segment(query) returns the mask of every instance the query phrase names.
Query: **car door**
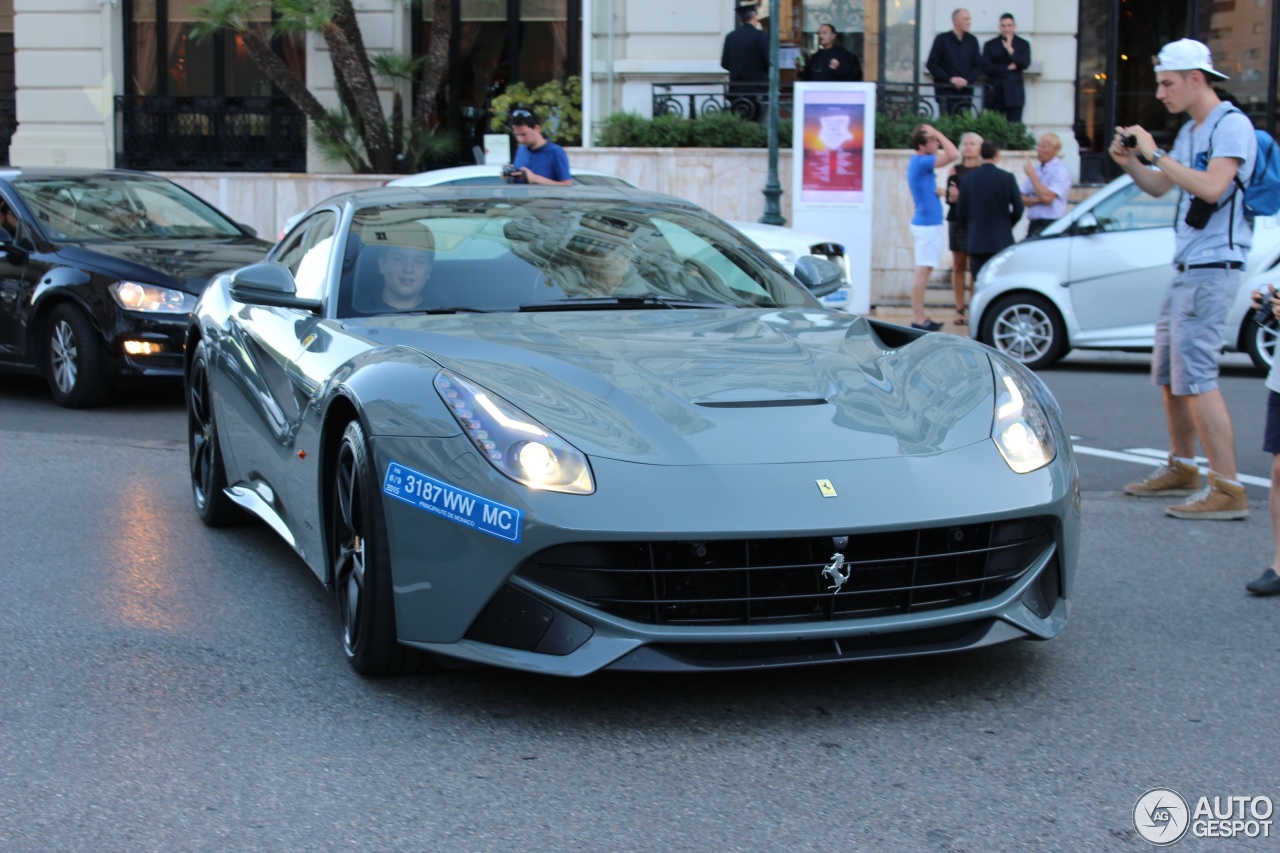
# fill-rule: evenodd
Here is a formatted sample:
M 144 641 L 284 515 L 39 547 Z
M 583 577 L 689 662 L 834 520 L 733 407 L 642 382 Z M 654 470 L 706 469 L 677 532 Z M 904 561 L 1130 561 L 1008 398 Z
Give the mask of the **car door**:
M 224 433 L 239 436 L 228 452 L 234 468 L 283 516 L 287 516 L 284 473 L 293 455 L 300 423 L 325 376 L 331 371 L 328 361 L 335 356 L 328 346 L 331 334 L 322 315 L 299 309 L 248 304 L 234 313 L 221 355 L 232 362 L 225 372 L 238 380 L 214 391 L 225 426 Z M 338 219 L 337 211 L 322 209 L 294 230 L 273 257 L 294 275 L 300 297 L 324 299 Z
M 14 239 L 15 251 L 0 254 L 0 362 L 31 363 L 32 357 L 26 346 L 26 328 L 31 309 L 32 294 L 47 266 L 32 259 L 35 247 L 31 240 L 29 227 L 21 221 L 9 200 L 0 193 L 0 227 L 4 227 Z
M 1077 222 L 1091 225 L 1090 214 L 1096 219 L 1096 232 L 1071 236 L 1068 283 L 1069 295 L 1080 330 L 1072 339 L 1076 345 L 1149 345 L 1158 308 L 1171 278 L 1174 246 L 1173 223 L 1178 193 L 1170 192 L 1161 198 L 1153 198 L 1131 183 L 1096 205 Z

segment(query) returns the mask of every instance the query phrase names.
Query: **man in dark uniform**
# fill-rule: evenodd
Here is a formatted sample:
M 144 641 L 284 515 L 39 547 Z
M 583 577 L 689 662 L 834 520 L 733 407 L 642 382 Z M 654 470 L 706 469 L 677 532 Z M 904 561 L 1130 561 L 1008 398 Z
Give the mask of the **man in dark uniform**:
M 981 48 L 976 38 L 970 32 L 971 17 L 968 10 L 959 7 L 952 14 L 953 30 L 938 35 L 935 39 L 926 64 L 927 71 L 933 77 L 936 95 L 942 114 L 952 114 L 959 111 L 963 106 L 972 104 L 975 82 L 982 72 L 981 61 Z
M 733 109 L 744 114 L 749 118 L 759 119 L 764 113 L 761 105 L 767 91 L 769 60 L 767 35 L 757 26 L 757 9 L 753 5 L 738 9 L 740 25 L 725 37 L 721 62 L 722 67 L 729 72 L 728 95 Z
M 1016 35 L 1016 24 L 1012 14 L 1006 13 L 1001 16 L 998 36 L 984 44 L 982 59 L 983 69 L 987 77 L 989 98 L 984 108 L 1001 112 L 1010 122 L 1020 122 L 1025 101 L 1023 72 L 1029 65 L 1031 60 L 1030 45 L 1026 40 Z
M 861 65 L 857 57 L 845 48 L 837 44 L 837 33 L 832 24 L 824 23 L 818 29 L 818 38 L 820 49 L 805 62 L 797 57 L 797 65 L 798 79 L 806 81 L 826 81 L 861 82 L 863 78 Z
M 981 268 L 992 256 L 1014 243 L 1012 230 L 1024 213 L 1023 201 L 1014 176 L 996 165 L 999 159 L 1000 145 L 997 140 L 985 139 L 980 150 L 982 165 L 964 175 L 960 182 L 956 221 L 966 226 L 971 270 L 976 281 Z

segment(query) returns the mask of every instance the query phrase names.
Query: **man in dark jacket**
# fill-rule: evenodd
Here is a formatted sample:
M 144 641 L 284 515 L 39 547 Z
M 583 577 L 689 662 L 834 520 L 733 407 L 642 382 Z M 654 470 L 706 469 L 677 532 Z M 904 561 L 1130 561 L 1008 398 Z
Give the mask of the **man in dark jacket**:
M 798 79 L 806 81 L 824 81 L 861 82 L 863 78 L 861 64 L 856 56 L 837 43 L 837 33 L 832 24 L 824 23 L 818 27 L 818 38 L 820 49 L 805 62 L 797 57 Z
M 952 14 L 953 30 L 938 35 L 935 39 L 926 64 L 927 71 L 933 77 L 935 91 L 942 114 L 951 114 L 972 103 L 974 95 L 974 83 L 981 74 L 981 48 L 977 40 L 970 32 L 971 17 L 968 10 L 959 7 Z
M 757 12 L 754 6 L 739 9 L 739 26 L 725 37 L 722 53 L 721 65 L 729 74 L 728 93 L 732 109 L 757 119 L 763 115 L 762 102 L 767 91 L 769 60 L 767 35 L 757 26 Z
M 1029 66 L 1031 59 L 1030 45 L 1026 40 L 1016 35 L 1016 24 L 1012 14 L 1006 13 L 1000 17 L 999 36 L 990 40 L 984 45 L 982 57 L 983 68 L 988 80 L 988 98 L 984 108 L 1002 112 L 1009 121 L 1020 122 L 1025 101 L 1023 71 Z
M 965 174 L 960 181 L 956 220 L 967 228 L 970 265 L 975 282 L 983 265 L 995 254 L 1014 243 L 1012 230 L 1023 214 L 1024 206 L 1016 180 L 1012 174 L 998 167 L 1000 145 L 997 140 L 987 139 L 981 145 L 982 165 Z

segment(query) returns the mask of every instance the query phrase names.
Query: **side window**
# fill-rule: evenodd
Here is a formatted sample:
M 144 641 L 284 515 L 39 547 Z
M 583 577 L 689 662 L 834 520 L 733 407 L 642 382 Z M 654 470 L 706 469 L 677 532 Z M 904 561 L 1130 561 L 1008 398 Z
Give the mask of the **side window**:
M 1112 232 L 1168 227 L 1173 225 L 1178 193 L 1171 191 L 1160 198 L 1155 198 L 1143 192 L 1135 185 L 1129 185 L 1092 209 L 1103 231 Z
M 297 271 L 307 247 L 303 242 L 310 228 L 310 220 L 306 220 L 290 232 L 285 241 L 272 256 L 272 260 L 285 266 L 296 276 Z
M 25 225 L 21 221 L 12 205 L 0 195 L 0 226 L 7 230 L 13 238 L 16 245 L 26 248 L 30 248 L 30 242 Z
M 303 252 L 296 269 L 291 267 L 297 286 L 297 295 L 304 298 L 323 299 L 326 290 L 325 285 L 328 279 L 329 264 L 337 218 L 333 211 L 324 211 L 314 216 L 302 242 Z

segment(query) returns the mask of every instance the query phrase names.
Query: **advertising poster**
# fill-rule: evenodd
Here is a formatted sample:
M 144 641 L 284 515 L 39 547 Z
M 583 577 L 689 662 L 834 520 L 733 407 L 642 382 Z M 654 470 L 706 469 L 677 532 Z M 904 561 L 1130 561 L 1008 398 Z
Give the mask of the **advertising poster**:
M 864 147 L 867 143 L 867 112 L 868 100 L 866 91 L 810 91 L 802 92 L 803 145 L 800 201 L 806 204 L 862 205 L 867 201 Z

